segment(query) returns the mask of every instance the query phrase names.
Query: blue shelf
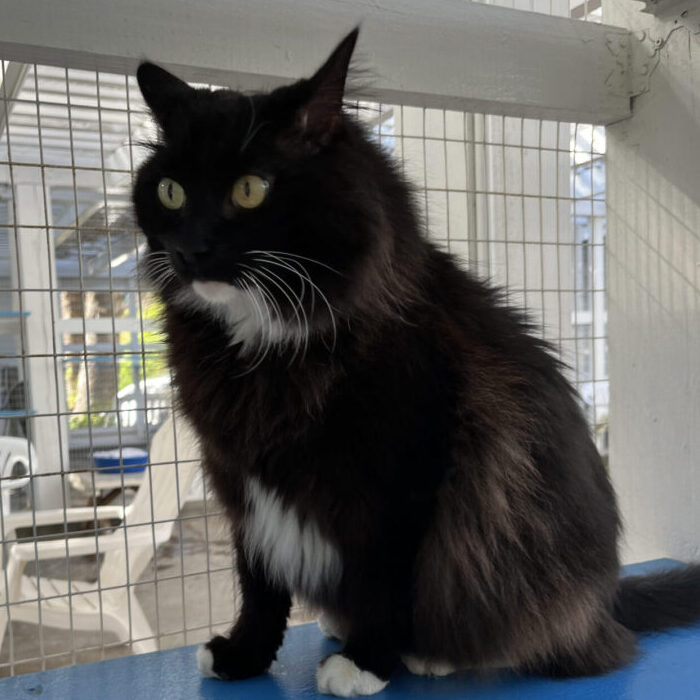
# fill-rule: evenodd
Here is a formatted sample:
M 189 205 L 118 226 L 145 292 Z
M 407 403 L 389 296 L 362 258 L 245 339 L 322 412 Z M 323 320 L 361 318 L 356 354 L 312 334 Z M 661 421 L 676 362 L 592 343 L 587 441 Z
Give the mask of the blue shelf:
M 148 700 L 328 700 L 328 696 L 321 696 L 316 692 L 315 671 L 317 663 L 326 656 L 339 650 L 339 644 L 323 638 L 316 624 L 293 627 L 287 631 L 284 643 L 268 674 L 250 680 L 229 683 L 200 677 L 195 660 L 196 647 L 192 646 L 18 676 L 0 680 L 0 697 L 9 700 L 22 700 L 39 695 L 44 700 Z M 377 700 L 580 700 L 682 700 L 700 697 L 700 626 L 694 628 L 640 636 L 641 655 L 635 662 L 617 671 L 600 677 L 562 680 L 518 676 L 506 671 L 482 677 L 466 672 L 438 679 L 411 676 L 404 670 L 397 673 L 385 691 L 376 696 Z M 626 574 L 639 574 L 674 565 L 671 560 L 657 560 L 625 568 Z
M 33 409 L 19 409 L 15 410 L 0 410 L 0 418 L 27 417 L 29 417 L 37 414 L 37 411 Z

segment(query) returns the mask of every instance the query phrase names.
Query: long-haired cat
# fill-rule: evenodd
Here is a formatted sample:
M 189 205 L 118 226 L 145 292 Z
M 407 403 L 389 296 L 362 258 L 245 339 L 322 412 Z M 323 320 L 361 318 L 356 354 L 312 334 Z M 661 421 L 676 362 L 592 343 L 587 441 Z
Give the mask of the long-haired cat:
M 198 431 L 207 475 L 232 522 L 243 605 L 230 634 L 213 638 L 198 654 L 203 674 L 236 680 L 265 672 L 281 644 L 293 593 L 320 610 L 327 630 L 345 642 L 342 651 L 324 660 L 317 670 L 318 690 L 344 697 L 381 691 L 402 660 L 412 672 L 439 675 L 458 669 L 501 666 L 558 676 L 597 674 L 619 667 L 635 655 L 634 631 L 688 623 L 700 616 L 700 568 L 620 582 L 617 546 L 620 523 L 612 488 L 573 393 L 549 347 L 532 334 L 523 315 L 505 305 L 502 297 L 425 239 L 408 186 L 395 166 L 343 106 L 345 81 L 358 30 L 349 33 L 314 76 L 263 95 L 193 88 L 157 66 L 144 62 L 137 71 L 140 88 L 162 132 L 138 174 L 133 194 L 138 221 L 148 240 L 145 269 L 164 302 L 169 353 L 180 405 Z

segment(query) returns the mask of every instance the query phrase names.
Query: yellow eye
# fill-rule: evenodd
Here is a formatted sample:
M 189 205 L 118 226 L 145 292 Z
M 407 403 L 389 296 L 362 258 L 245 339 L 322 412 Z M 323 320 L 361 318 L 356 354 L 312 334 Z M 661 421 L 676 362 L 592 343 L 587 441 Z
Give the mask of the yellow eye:
M 269 182 L 259 176 L 250 174 L 242 176 L 236 180 L 233 186 L 231 197 L 234 204 L 243 208 L 250 209 L 258 207 L 266 198 L 269 188 Z
M 175 210 L 182 208 L 185 202 L 185 193 L 183 187 L 178 183 L 170 178 L 162 178 L 158 185 L 158 196 L 161 203 L 168 209 Z

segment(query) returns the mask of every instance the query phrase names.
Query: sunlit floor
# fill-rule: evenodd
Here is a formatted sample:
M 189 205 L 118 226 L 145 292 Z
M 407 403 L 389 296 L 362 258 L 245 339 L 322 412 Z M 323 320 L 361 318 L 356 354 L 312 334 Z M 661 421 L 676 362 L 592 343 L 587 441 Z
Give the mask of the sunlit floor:
M 211 630 L 222 633 L 229 627 L 235 615 L 236 603 L 233 588 L 232 560 L 228 525 L 218 516 L 205 516 L 202 506 L 196 503 L 187 505 L 183 510 L 182 530 L 176 525 L 170 541 L 159 549 L 156 557 L 139 581 L 136 594 L 163 649 L 202 642 L 210 638 Z M 10 647 L 12 642 L 15 674 L 123 656 L 130 653 L 130 649 L 108 633 L 69 631 L 14 622 L 6 634 L 0 655 L 0 677 L 11 676 Z M 71 559 L 71 576 L 83 580 L 96 580 L 97 564 L 94 557 Z M 68 569 L 64 559 L 41 563 L 43 575 L 56 578 L 68 578 Z M 298 606 L 293 609 L 289 624 L 296 624 L 312 619 L 307 611 Z M 33 573 L 34 568 L 27 568 L 27 574 Z

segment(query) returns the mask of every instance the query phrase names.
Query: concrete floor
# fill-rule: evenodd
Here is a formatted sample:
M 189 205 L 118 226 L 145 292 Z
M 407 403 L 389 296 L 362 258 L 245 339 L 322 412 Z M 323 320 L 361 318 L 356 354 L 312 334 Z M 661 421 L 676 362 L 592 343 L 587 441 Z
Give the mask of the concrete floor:
M 181 528 L 175 527 L 171 540 L 159 548 L 154 559 L 138 581 L 136 594 L 162 649 L 203 642 L 214 633 L 226 632 L 237 614 L 238 594 L 234 590 L 233 562 L 227 524 L 218 516 L 205 516 L 201 503 L 186 504 L 182 514 Z M 129 646 L 118 642 L 117 638 L 109 633 L 73 632 L 17 622 L 13 622 L 5 637 L 0 654 L 0 677 L 123 656 L 131 653 Z M 80 580 L 96 580 L 98 568 L 95 557 L 82 557 L 71 560 L 71 577 Z M 67 566 L 64 559 L 41 563 L 43 575 L 55 578 L 67 578 Z M 314 619 L 302 606 L 294 605 L 289 624 L 296 624 Z M 14 664 L 9 663 L 11 645 Z M 35 573 L 33 568 L 27 568 L 27 574 Z

